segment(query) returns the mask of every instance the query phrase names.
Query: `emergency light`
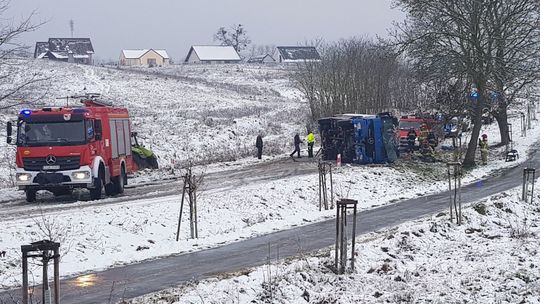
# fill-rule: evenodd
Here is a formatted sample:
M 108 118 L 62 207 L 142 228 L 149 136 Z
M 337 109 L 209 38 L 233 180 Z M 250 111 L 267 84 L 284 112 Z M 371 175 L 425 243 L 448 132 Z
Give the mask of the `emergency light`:
M 28 109 L 25 109 L 21 111 L 20 114 L 26 116 L 30 116 L 32 112 L 32 111 Z

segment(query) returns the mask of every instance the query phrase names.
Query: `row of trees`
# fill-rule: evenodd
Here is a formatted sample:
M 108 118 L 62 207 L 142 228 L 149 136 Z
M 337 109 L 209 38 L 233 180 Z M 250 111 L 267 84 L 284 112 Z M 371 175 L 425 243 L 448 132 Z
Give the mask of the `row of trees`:
M 481 127 L 482 111 L 489 110 L 497 120 L 503 144 L 508 143 L 507 109 L 540 79 L 540 0 L 395 0 L 394 4 L 408 15 L 405 21 L 395 26 L 391 41 L 375 42 L 363 39 L 344 40 L 321 47 L 322 59 L 321 64 L 309 63 L 302 64 L 294 77 L 309 102 L 313 118 L 347 112 L 367 112 L 372 113 L 388 110 L 406 111 L 413 109 L 439 111 L 450 114 L 465 114 L 471 116 L 474 126 L 463 164 L 473 166 L 476 147 Z M 477 92 L 473 98 L 468 98 L 472 92 Z
M 407 13 L 407 20 L 398 26 L 394 34 L 395 42 L 413 62 L 419 77 L 425 83 L 445 81 L 451 84 L 440 92 L 449 92 L 457 87 L 465 88 L 478 92 L 478 99 L 466 100 L 468 112 L 472 117 L 474 125 L 471 138 L 464 161 L 464 165 L 474 165 L 475 150 L 480 131 L 482 111 L 487 107 L 497 120 L 503 145 L 508 142 L 507 109 L 523 91 L 540 79 L 540 2 L 536 0 L 457 0 L 453 1 L 435 0 L 396 0 L 395 4 Z M 448 100 L 454 103 L 461 100 Z
M 413 109 L 418 105 L 414 101 L 420 98 L 417 94 L 417 85 L 410 68 L 407 64 L 401 61 L 397 53 L 383 44 L 364 39 L 355 38 L 330 44 L 320 44 L 319 48 L 322 58 L 322 62 L 304 62 L 294 75 L 294 78 L 307 98 L 314 119 L 339 113 L 374 113 L 397 109 Z

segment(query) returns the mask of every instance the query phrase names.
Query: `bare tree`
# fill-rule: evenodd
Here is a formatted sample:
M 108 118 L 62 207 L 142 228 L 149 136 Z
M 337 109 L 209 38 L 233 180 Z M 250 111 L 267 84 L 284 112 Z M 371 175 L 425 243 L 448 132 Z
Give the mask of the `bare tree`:
M 484 26 L 487 19 L 487 14 L 485 6 L 491 0 L 458 0 L 454 1 L 436 0 L 395 0 L 396 4 L 407 13 L 406 21 L 398 25 L 395 36 L 399 45 L 407 50 L 407 54 L 413 58 L 418 73 L 427 76 L 432 79 L 448 79 L 450 75 L 466 75 L 467 85 L 476 89 L 479 93 L 468 105 L 473 124 L 472 134 L 464 160 L 464 165 L 471 166 L 475 164 L 475 153 L 482 122 L 481 119 L 482 111 L 486 104 L 491 64 L 489 55 L 494 43 L 487 38 L 489 29 Z
M 21 56 L 25 56 L 26 47 L 16 40 L 22 35 L 35 30 L 44 23 L 33 24 L 31 20 L 34 15 L 34 12 L 19 22 L 14 22 L 8 18 L 3 17 L 9 8 L 10 1 L 6 0 L 0 0 L 0 86 L 1 90 L 0 97 L 0 110 L 2 110 L 21 104 L 21 99 L 29 97 L 26 90 L 36 84 L 47 78 L 38 73 L 23 75 L 19 73 L 20 69 L 18 67 Z
M 536 0 L 493 0 L 488 8 L 488 16 L 486 25 L 489 29 L 489 39 L 493 41 L 493 49 L 490 55 L 493 66 L 490 85 L 491 86 L 490 105 L 491 112 L 498 122 L 502 143 L 506 144 L 510 141 L 508 130 L 507 109 L 524 90 L 537 83 L 540 78 L 540 2 Z
M 340 113 L 375 113 L 400 109 L 415 109 L 416 105 L 412 106 L 417 85 L 407 64 L 401 61 L 393 50 L 385 45 L 364 39 L 349 39 L 326 45 L 321 45 L 321 62 L 306 61 L 299 66 L 293 77 L 308 101 L 313 119 Z
M 465 166 L 475 165 L 474 158 L 481 125 L 481 115 L 485 109 L 490 110 L 497 119 L 503 144 L 509 141 L 507 125 L 507 109 L 519 93 L 528 86 L 538 81 L 540 66 L 540 3 L 536 0 L 458 0 L 454 1 L 434 0 L 395 0 L 396 4 L 407 13 L 406 21 L 398 25 L 395 35 L 399 44 L 406 50 L 408 55 L 413 58 L 417 73 L 433 81 L 447 80 L 453 77 L 464 80 L 469 92 L 472 88 L 479 93 L 472 98 L 458 98 L 459 101 L 465 100 L 466 110 L 471 115 L 474 126 L 464 161 Z
M 230 29 L 226 29 L 225 27 L 220 27 L 214 36 L 214 41 L 219 41 L 222 45 L 226 45 L 233 46 L 236 51 L 240 53 L 241 51 L 246 49 L 251 42 L 250 38 L 247 36 L 247 32 L 244 28 L 242 24 L 238 24 L 230 27 Z

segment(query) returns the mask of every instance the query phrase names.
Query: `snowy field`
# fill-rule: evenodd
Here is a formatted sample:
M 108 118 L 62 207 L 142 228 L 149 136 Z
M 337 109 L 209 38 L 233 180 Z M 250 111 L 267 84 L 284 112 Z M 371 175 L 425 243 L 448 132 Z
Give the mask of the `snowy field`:
M 28 101 L 44 95 L 43 101 L 20 105 L 8 110 L 0 110 L 0 121 L 4 127 L 7 120 L 14 119 L 19 110 L 24 107 L 65 106 L 67 100 L 55 98 L 82 94 L 86 92 L 101 93 L 104 100 L 112 101 L 114 105 L 128 108 L 132 117 L 133 129 L 138 132 L 140 141 L 158 155 L 163 174 L 167 174 L 172 167 L 188 160 L 200 164 L 222 161 L 232 161 L 254 155 L 255 138 L 260 131 L 264 136 L 265 154 L 276 155 L 292 149 L 292 138 L 295 132 L 306 133 L 307 106 L 289 79 L 289 70 L 279 66 L 239 65 L 225 65 L 209 66 L 205 65 L 173 66 L 165 68 L 145 68 L 129 71 L 112 68 L 70 64 L 39 60 L 20 60 L 9 66 L 21 79 L 35 74 L 50 79 L 31 86 L 26 93 Z M 13 181 L 14 147 L 5 144 L 5 131 L 0 133 L 0 188 L 11 186 Z M 71 105 L 78 104 L 79 100 L 70 100 Z M 12 84 L 4 84 L 0 89 L 6 89 Z
M 287 77 L 287 72 L 278 66 L 183 66 L 131 71 L 39 61 L 29 61 L 20 64 L 21 73 L 40 71 L 54 79 L 47 85 L 34 86 L 35 95 L 49 91 L 51 103 L 62 105 L 63 101 L 51 97 L 79 94 L 85 86 L 88 92 L 100 92 L 105 97 L 129 108 L 141 139 L 157 153 L 162 170 L 137 175 L 132 182 L 142 183 L 177 174 L 180 164 L 189 159 L 203 164 L 221 162 L 210 166 L 200 166 L 198 170 L 225 170 L 230 167 L 246 167 L 258 161 L 252 158 L 255 135 L 261 130 L 265 135 L 266 162 L 289 161 L 292 168 L 298 164 L 287 159 L 283 153 L 290 150 L 290 140 L 295 132 L 304 132 L 306 107 Z M 180 241 L 176 242 L 175 237 L 180 197 L 174 196 L 146 199 L 142 198 L 119 204 L 94 206 L 84 201 L 69 203 L 76 207 L 61 211 L 52 211 L 43 205 L 43 215 L 16 219 L 3 219 L 0 231 L 0 251 L 6 250 L 6 257 L 0 257 L 0 289 L 20 285 L 20 245 L 45 238 L 62 242 L 61 276 L 68 276 L 163 256 L 205 249 L 271 232 L 332 218 L 335 211 L 318 211 L 317 175 L 311 174 L 268 182 L 251 182 L 237 188 L 219 187 L 201 193 L 199 199 L 199 240 L 189 240 L 187 225 L 183 225 Z M 343 166 L 334 172 L 336 198 L 345 197 L 358 199 L 362 210 L 444 190 L 447 186 L 444 163 L 426 164 L 415 162 L 400 161 L 390 166 Z M 537 120 L 525 139 L 518 136 L 519 117 L 513 112 L 515 148 L 522 154 L 518 162 L 506 163 L 503 156 L 504 147 L 490 150 L 490 163 L 468 172 L 463 182 L 469 183 L 504 167 L 515 166 L 525 161 L 528 150 L 540 142 Z M 14 148 L 5 144 L 5 134 L 0 133 L 0 188 L 0 197 L 22 199 L 23 193 L 10 186 Z M 484 128 L 481 133 L 488 133 L 491 145 L 499 141 L 497 125 L 493 124 Z M 40 275 L 38 265 L 31 265 L 32 280 L 39 283 Z M 16 113 L 1 113 L 0 118 L 4 121 Z
M 20 245 L 49 237 L 62 243 L 62 275 L 67 276 L 162 256 L 184 253 L 213 247 L 274 231 L 332 218 L 334 214 L 333 210 L 318 212 L 317 174 L 311 174 L 268 182 L 256 182 L 232 189 L 227 187 L 203 191 L 198 199 L 199 219 L 199 240 L 190 240 L 187 225 L 183 226 L 180 242 L 174 241 L 180 200 L 179 195 L 150 199 L 141 199 L 113 205 L 89 206 L 82 202 L 73 203 L 77 208 L 60 211 L 48 211 L 46 205 L 42 216 L 30 218 L 4 220 L 0 232 L 0 242 L 7 255 L 0 259 L 0 280 L 4 288 L 17 286 L 20 282 Z M 336 198 L 345 197 L 358 199 L 363 210 L 443 190 L 447 188 L 445 168 L 443 163 L 427 164 L 412 162 L 399 162 L 391 166 L 343 166 L 334 172 Z M 525 160 L 526 151 L 540 141 L 540 132 L 531 131 L 526 138 L 515 137 L 515 146 L 523 154 L 518 162 L 508 163 L 503 160 L 501 150 L 491 152 L 490 164 L 469 171 L 463 182 L 468 183 L 506 166 L 515 166 Z M 496 124 L 483 129 L 496 142 Z M 32 278 L 38 283 L 40 273 L 33 273 Z M 288 161 L 292 167 L 299 163 L 277 158 L 277 161 Z M 240 162 L 239 166 L 249 165 L 253 160 Z M 38 267 L 33 265 L 32 270 L 37 271 Z
M 463 226 L 458 226 L 449 222 L 447 212 L 362 236 L 357 239 L 355 270 L 344 275 L 335 275 L 331 270 L 334 260 L 332 249 L 326 249 L 304 258 L 285 261 L 272 261 L 263 266 L 225 277 L 190 283 L 178 288 L 167 290 L 128 301 L 133 304 L 144 303 L 171 304 L 192 303 L 410 303 L 540 303 L 540 196 L 536 194 L 534 205 L 520 200 L 521 188 L 516 188 L 471 204 L 463 212 Z

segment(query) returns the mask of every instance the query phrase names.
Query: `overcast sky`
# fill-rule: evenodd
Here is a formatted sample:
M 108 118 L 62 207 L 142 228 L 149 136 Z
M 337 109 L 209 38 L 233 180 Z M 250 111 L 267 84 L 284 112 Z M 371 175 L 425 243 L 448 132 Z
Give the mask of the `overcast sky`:
M 149 1 L 135 0 L 11 0 L 9 16 L 17 20 L 36 10 L 35 22 L 48 21 L 38 30 L 25 36 L 21 40 L 28 45 L 35 45 L 35 41 L 45 41 L 50 37 L 71 37 L 69 20 L 73 18 L 75 25 L 74 37 L 90 37 L 93 43 L 97 58 L 105 60 L 110 59 L 117 60 L 122 49 L 141 49 L 145 48 L 166 49 L 171 57 L 177 62 L 184 59 L 191 45 L 198 44 L 214 44 L 213 35 L 220 26 L 228 26 L 238 23 L 243 24 L 254 44 L 294 45 L 320 37 L 330 41 L 357 36 L 385 35 L 393 20 L 400 20 L 403 14 L 392 8 L 390 0 L 277 0 L 270 1 L 254 0 L 153 0 Z

